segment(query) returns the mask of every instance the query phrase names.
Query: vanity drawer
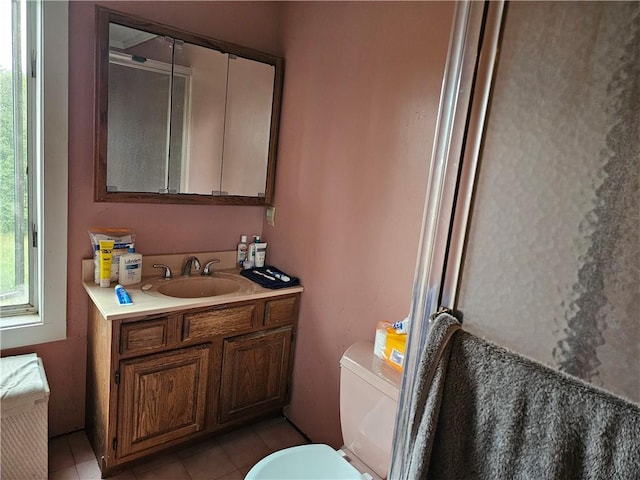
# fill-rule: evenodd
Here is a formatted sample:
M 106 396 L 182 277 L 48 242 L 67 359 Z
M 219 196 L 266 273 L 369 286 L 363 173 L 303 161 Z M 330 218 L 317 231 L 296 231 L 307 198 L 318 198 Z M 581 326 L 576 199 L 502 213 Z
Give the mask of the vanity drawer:
M 241 331 L 249 330 L 255 326 L 256 322 L 256 302 L 233 305 L 221 305 L 205 311 L 184 314 L 182 340 L 185 341 L 215 336 L 232 334 Z
M 298 313 L 299 298 L 298 294 L 289 296 L 265 301 L 264 318 L 264 325 L 268 326 L 294 323 Z
M 122 324 L 120 332 L 120 354 L 125 355 L 133 353 L 137 353 L 146 352 L 163 348 L 168 346 L 170 341 L 170 321 L 169 317 L 162 317 L 156 319 Z

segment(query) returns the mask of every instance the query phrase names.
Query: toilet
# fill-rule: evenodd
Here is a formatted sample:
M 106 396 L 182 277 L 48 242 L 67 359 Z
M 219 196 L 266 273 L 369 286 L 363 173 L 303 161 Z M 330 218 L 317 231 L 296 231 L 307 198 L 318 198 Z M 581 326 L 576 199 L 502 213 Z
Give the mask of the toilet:
M 257 463 L 248 473 L 244 480 L 293 480 L 316 479 L 357 480 L 368 479 L 379 480 L 387 477 L 391 459 L 391 447 L 402 375 L 373 354 L 373 342 L 358 342 L 349 347 L 340 360 L 340 416 L 344 446 L 337 451 L 325 444 L 313 444 L 298 446 L 274 452 Z

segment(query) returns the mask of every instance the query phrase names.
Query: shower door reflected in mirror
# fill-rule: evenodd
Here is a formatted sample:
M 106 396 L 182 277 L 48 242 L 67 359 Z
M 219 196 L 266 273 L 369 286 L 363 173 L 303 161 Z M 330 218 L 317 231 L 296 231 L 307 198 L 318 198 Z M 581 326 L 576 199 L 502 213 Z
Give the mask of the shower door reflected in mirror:
M 640 2 L 514 2 L 508 5 L 481 153 L 457 303 L 468 330 L 633 401 L 640 402 L 640 48 Z
M 187 133 L 186 127 L 189 111 L 190 70 L 185 68 L 172 68 L 171 64 L 149 58 L 143 61 L 132 59 L 133 56 L 110 52 L 109 110 L 107 191 L 153 192 L 162 193 L 184 191 L 181 187 L 181 172 Z

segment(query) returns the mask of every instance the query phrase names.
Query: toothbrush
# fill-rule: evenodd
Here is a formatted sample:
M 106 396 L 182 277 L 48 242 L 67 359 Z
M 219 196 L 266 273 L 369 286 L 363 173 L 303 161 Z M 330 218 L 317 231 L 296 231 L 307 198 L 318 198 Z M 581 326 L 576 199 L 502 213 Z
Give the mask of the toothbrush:
M 266 269 L 266 272 L 272 275 L 282 281 L 287 282 L 291 280 L 292 279 L 288 276 L 282 273 L 275 272 L 269 269 Z
M 262 276 L 270 280 L 275 281 L 275 278 L 269 275 L 267 275 L 261 272 L 254 270 L 253 269 L 252 273 Z

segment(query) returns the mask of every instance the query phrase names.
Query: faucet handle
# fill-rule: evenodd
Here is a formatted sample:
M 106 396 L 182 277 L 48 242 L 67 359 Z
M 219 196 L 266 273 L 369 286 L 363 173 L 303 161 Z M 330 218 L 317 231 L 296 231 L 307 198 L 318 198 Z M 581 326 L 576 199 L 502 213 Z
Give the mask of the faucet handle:
M 153 267 L 156 268 L 165 268 L 163 276 L 165 279 L 170 279 L 172 278 L 172 274 L 171 270 L 169 266 L 164 264 L 153 264 Z
M 215 264 L 220 263 L 220 259 L 216 258 L 206 263 L 206 264 L 202 272 L 203 277 L 204 276 L 209 276 L 213 273 L 211 269 L 212 265 Z

